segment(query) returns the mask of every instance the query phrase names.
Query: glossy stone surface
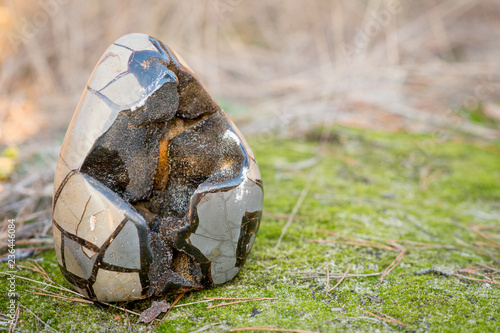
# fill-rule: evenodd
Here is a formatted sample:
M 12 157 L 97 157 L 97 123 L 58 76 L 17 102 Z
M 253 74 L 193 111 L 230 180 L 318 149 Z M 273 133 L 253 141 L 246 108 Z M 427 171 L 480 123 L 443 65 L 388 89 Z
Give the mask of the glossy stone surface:
M 91 76 L 66 134 L 55 174 L 53 206 L 54 242 L 58 262 L 66 279 L 76 290 L 95 300 L 111 302 L 145 298 L 150 296 L 192 290 L 229 281 L 238 273 L 253 245 L 260 221 L 263 199 L 262 181 L 253 153 L 239 131 L 208 93 L 192 71 L 175 53 L 159 40 L 144 34 L 129 34 L 119 39 L 109 47 L 99 61 Z

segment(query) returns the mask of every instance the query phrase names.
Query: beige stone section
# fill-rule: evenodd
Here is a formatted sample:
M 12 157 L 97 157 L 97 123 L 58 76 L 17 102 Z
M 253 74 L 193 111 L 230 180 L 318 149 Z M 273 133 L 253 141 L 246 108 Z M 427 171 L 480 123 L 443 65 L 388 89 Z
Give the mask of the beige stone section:
M 79 169 L 85 157 L 87 156 L 96 140 L 106 131 L 107 131 L 116 118 L 119 111 L 114 111 L 100 98 L 94 94 L 86 90 L 82 96 L 68 129 L 62 147 L 60 157 L 67 163 L 67 167 L 72 170 Z M 59 180 L 59 172 L 56 172 L 55 178 Z
M 145 97 L 145 91 L 136 78 L 133 74 L 128 74 L 121 77 L 102 90 L 101 93 L 111 100 L 113 102 L 118 105 L 122 108 L 126 108 L 133 105 L 144 97 Z
M 260 171 L 256 162 L 252 159 L 250 159 L 249 168 L 247 175 L 248 178 L 254 180 L 262 180 Z
M 60 186 L 64 179 L 71 170 L 63 159 L 59 158 L 56 168 L 54 179 L 54 193 L 58 190 Z
M 124 36 L 118 39 L 115 43 L 126 46 L 136 51 L 143 50 L 150 50 L 157 51 L 153 44 L 149 41 L 149 37 L 147 34 L 139 33 L 132 33 Z
M 141 298 L 142 287 L 140 282 L 139 273 L 127 273 L 108 271 L 103 269 L 99 269 L 97 274 L 96 281 L 93 286 L 94 291 L 98 300 L 106 302 L 113 302 L 138 299 Z
M 101 90 L 103 88 L 120 74 L 128 70 L 128 62 L 132 51 L 120 46 L 112 44 L 105 52 L 99 61 L 92 74 L 88 82 L 89 87 L 97 91 Z
M 82 250 L 89 259 L 92 259 L 95 254 L 96 256 L 96 252 L 94 252 L 91 250 L 83 246 L 82 245 Z
M 63 263 L 62 261 L 61 244 L 61 233 L 58 228 L 54 227 L 53 228 L 53 235 L 54 245 L 56 253 L 57 260 L 60 266 L 61 265 L 62 267 Z
M 112 233 L 125 217 L 123 210 L 118 209 L 113 201 L 123 200 L 117 196 L 114 198 L 108 198 L 113 195 L 110 191 L 105 195 L 99 191 L 80 174 L 77 173 L 70 177 L 63 189 L 55 206 L 54 213 L 54 219 L 63 229 L 80 237 L 100 247 L 104 242 Z
M 70 178 L 62 190 L 56 203 L 55 204 L 53 212 L 53 219 L 58 224 L 66 231 L 72 234 L 76 234 L 76 230 L 79 219 L 83 212 L 84 206 L 87 200 L 84 201 L 83 205 L 78 201 L 74 201 L 82 198 L 87 199 L 84 194 L 80 195 L 79 188 L 81 186 L 82 180 L 81 175 L 75 174 Z

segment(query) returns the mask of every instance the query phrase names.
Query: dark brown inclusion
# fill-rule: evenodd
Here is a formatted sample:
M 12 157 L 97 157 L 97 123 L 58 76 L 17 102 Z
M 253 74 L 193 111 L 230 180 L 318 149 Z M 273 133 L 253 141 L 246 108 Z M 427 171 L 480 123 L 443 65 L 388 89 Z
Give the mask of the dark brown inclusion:
M 250 242 L 253 235 L 256 235 L 259 227 L 259 222 L 261 218 L 262 211 L 257 211 L 255 212 L 246 212 L 242 219 L 240 234 L 238 241 L 236 256 L 236 267 L 241 267 L 244 265 L 246 258 L 248 254 L 248 247 Z
M 129 61 L 129 73 L 133 73 L 147 92 L 158 75 L 162 75 L 162 86 L 149 97 L 143 106 L 133 110 L 121 111 L 112 126 L 97 140 L 82 166 L 81 172 L 96 179 L 135 207 L 147 220 L 150 230 L 148 239 L 141 239 L 141 243 L 149 243 L 153 257 L 149 268 L 148 279 L 141 280 L 147 296 L 159 295 L 174 291 L 178 292 L 201 288 L 210 283 L 210 262 L 200 251 L 185 241 L 193 230 L 193 215 L 190 211 L 190 199 L 200 184 L 218 184 L 227 182 L 239 176 L 243 162 L 247 158 L 246 151 L 236 142 L 223 139 L 223 133 L 228 130 L 233 131 L 225 115 L 191 71 L 182 66 L 168 48 L 158 40 L 149 38 L 159 52 L 145 51 L 133 51 Z M 245 225 L 244 239 L 240 239 L 244 248 L 250 239 L 245 234 L 257 227 L 251 212 Z M 239 260 L 243 263 L 246 253 Z M 149 288 L 143 283 L 149 283 Z

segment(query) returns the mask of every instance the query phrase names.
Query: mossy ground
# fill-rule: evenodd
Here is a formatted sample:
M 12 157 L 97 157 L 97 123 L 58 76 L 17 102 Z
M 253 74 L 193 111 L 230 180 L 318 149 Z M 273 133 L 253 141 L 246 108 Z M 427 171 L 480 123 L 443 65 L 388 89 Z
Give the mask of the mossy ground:
M 358 331 L 500 332 L 500 286 L 436 274 L 414 275 L 417 271 L 432 267 L 451 272 L 477 264 L 498 265 L 500 251 L 492 247 L 483 246 L 489 253 L 478 251 L 478 246 L 470 247 L 465 245 L 486 240 L 471 230 L 470 225 L 500 226 L 500 150 L 497 145 L 478 142 L 459 136 L 445 139 L 427 135 L 384 134 L 337 127 L 333 129 L 326 147 L 317 163 L 313 160 L 319 144 L 319 132 L 314 132 L 301 139 L 250 139 L 261 170 L 265 187 L 265 211 L 257 240 L 244 268 L 233 281 L 225 285 L 187 294 L 180 300 L 179 304 L 201 301 L 206 297 L 276 297 L 271 301 L 257 301 L 209 309 L 206 305 L 221 302 L 201 303 L 173 309 L 166 320 L 155 328 L 161 332 L 220 331 L 249 326 L 270 326 L 283 329 L 299 329 L 323 332 Z M 137 324 L 137 317 L 106 306 L 86 304 L 31 294 L 27 292 L 36 283 L 16 279 L 16 289 L 19 303 L 23 305 L 17 328 L 21 331 L 52 330 L 44 327 L 43 321 L 55 330 L 63 332 L 146 331 L 146 324 Z M 326 265 L 330 264 L 330 273 L 343 273 L 351 263 L 351 274 L 363 274 L 381 272 L 391 264 L 399 252 L 370 247 L 336 243 L 314 243 L 313 239 L 339 239 L 320 232 L 320 228 L 348 237 L 383 243 L 392 240 L 408 240 L 449 246 L 433 249 L 410 246 L 398 266 L 379 283 L 380 276 L 346 278 L 337 289 L 326 294 Z M 50 250 L 39 256 L 40 264 L 59 285 L 67 286 L 57 266 L 54 251 Z M 290 213 L 307 183 L 312 168 L 316 171 L 304 200 L 278 248 L 276 244 Z M 407 326 L 383 322 L 363 311 L 383 313 L 399 320 Z M 7 313 L 6 279 L 2 276 L 0 313 Z M 151 305 L 151 300 L 122 305 L 139 313 Z M 43 281 L 42 275 L 22 269 L 17 275 Z M 499 234 L 498 230 L 490 233 L 494 238 Z

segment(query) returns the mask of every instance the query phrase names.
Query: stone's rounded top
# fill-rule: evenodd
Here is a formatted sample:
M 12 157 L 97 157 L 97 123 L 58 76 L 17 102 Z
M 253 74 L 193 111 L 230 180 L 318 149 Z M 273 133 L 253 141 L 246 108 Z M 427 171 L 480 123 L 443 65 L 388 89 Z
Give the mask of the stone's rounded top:
M 106 50 L 92 73 L 66 134 L 55 175 L 53 206 L 54 241 L 58 262 L 65 277 L 74 288 L 91 299 L 111 302 L 132 300 L 178 292 L 184 292 L 230 281 L 241 269 L 254 242 L 260 221 L 263 198 L 262 180 L 252 151 L 242 134 L 213 99 L 193 72 L 180 56 L 159 40 L 145 34 L 135 33 L 120 37 Z

